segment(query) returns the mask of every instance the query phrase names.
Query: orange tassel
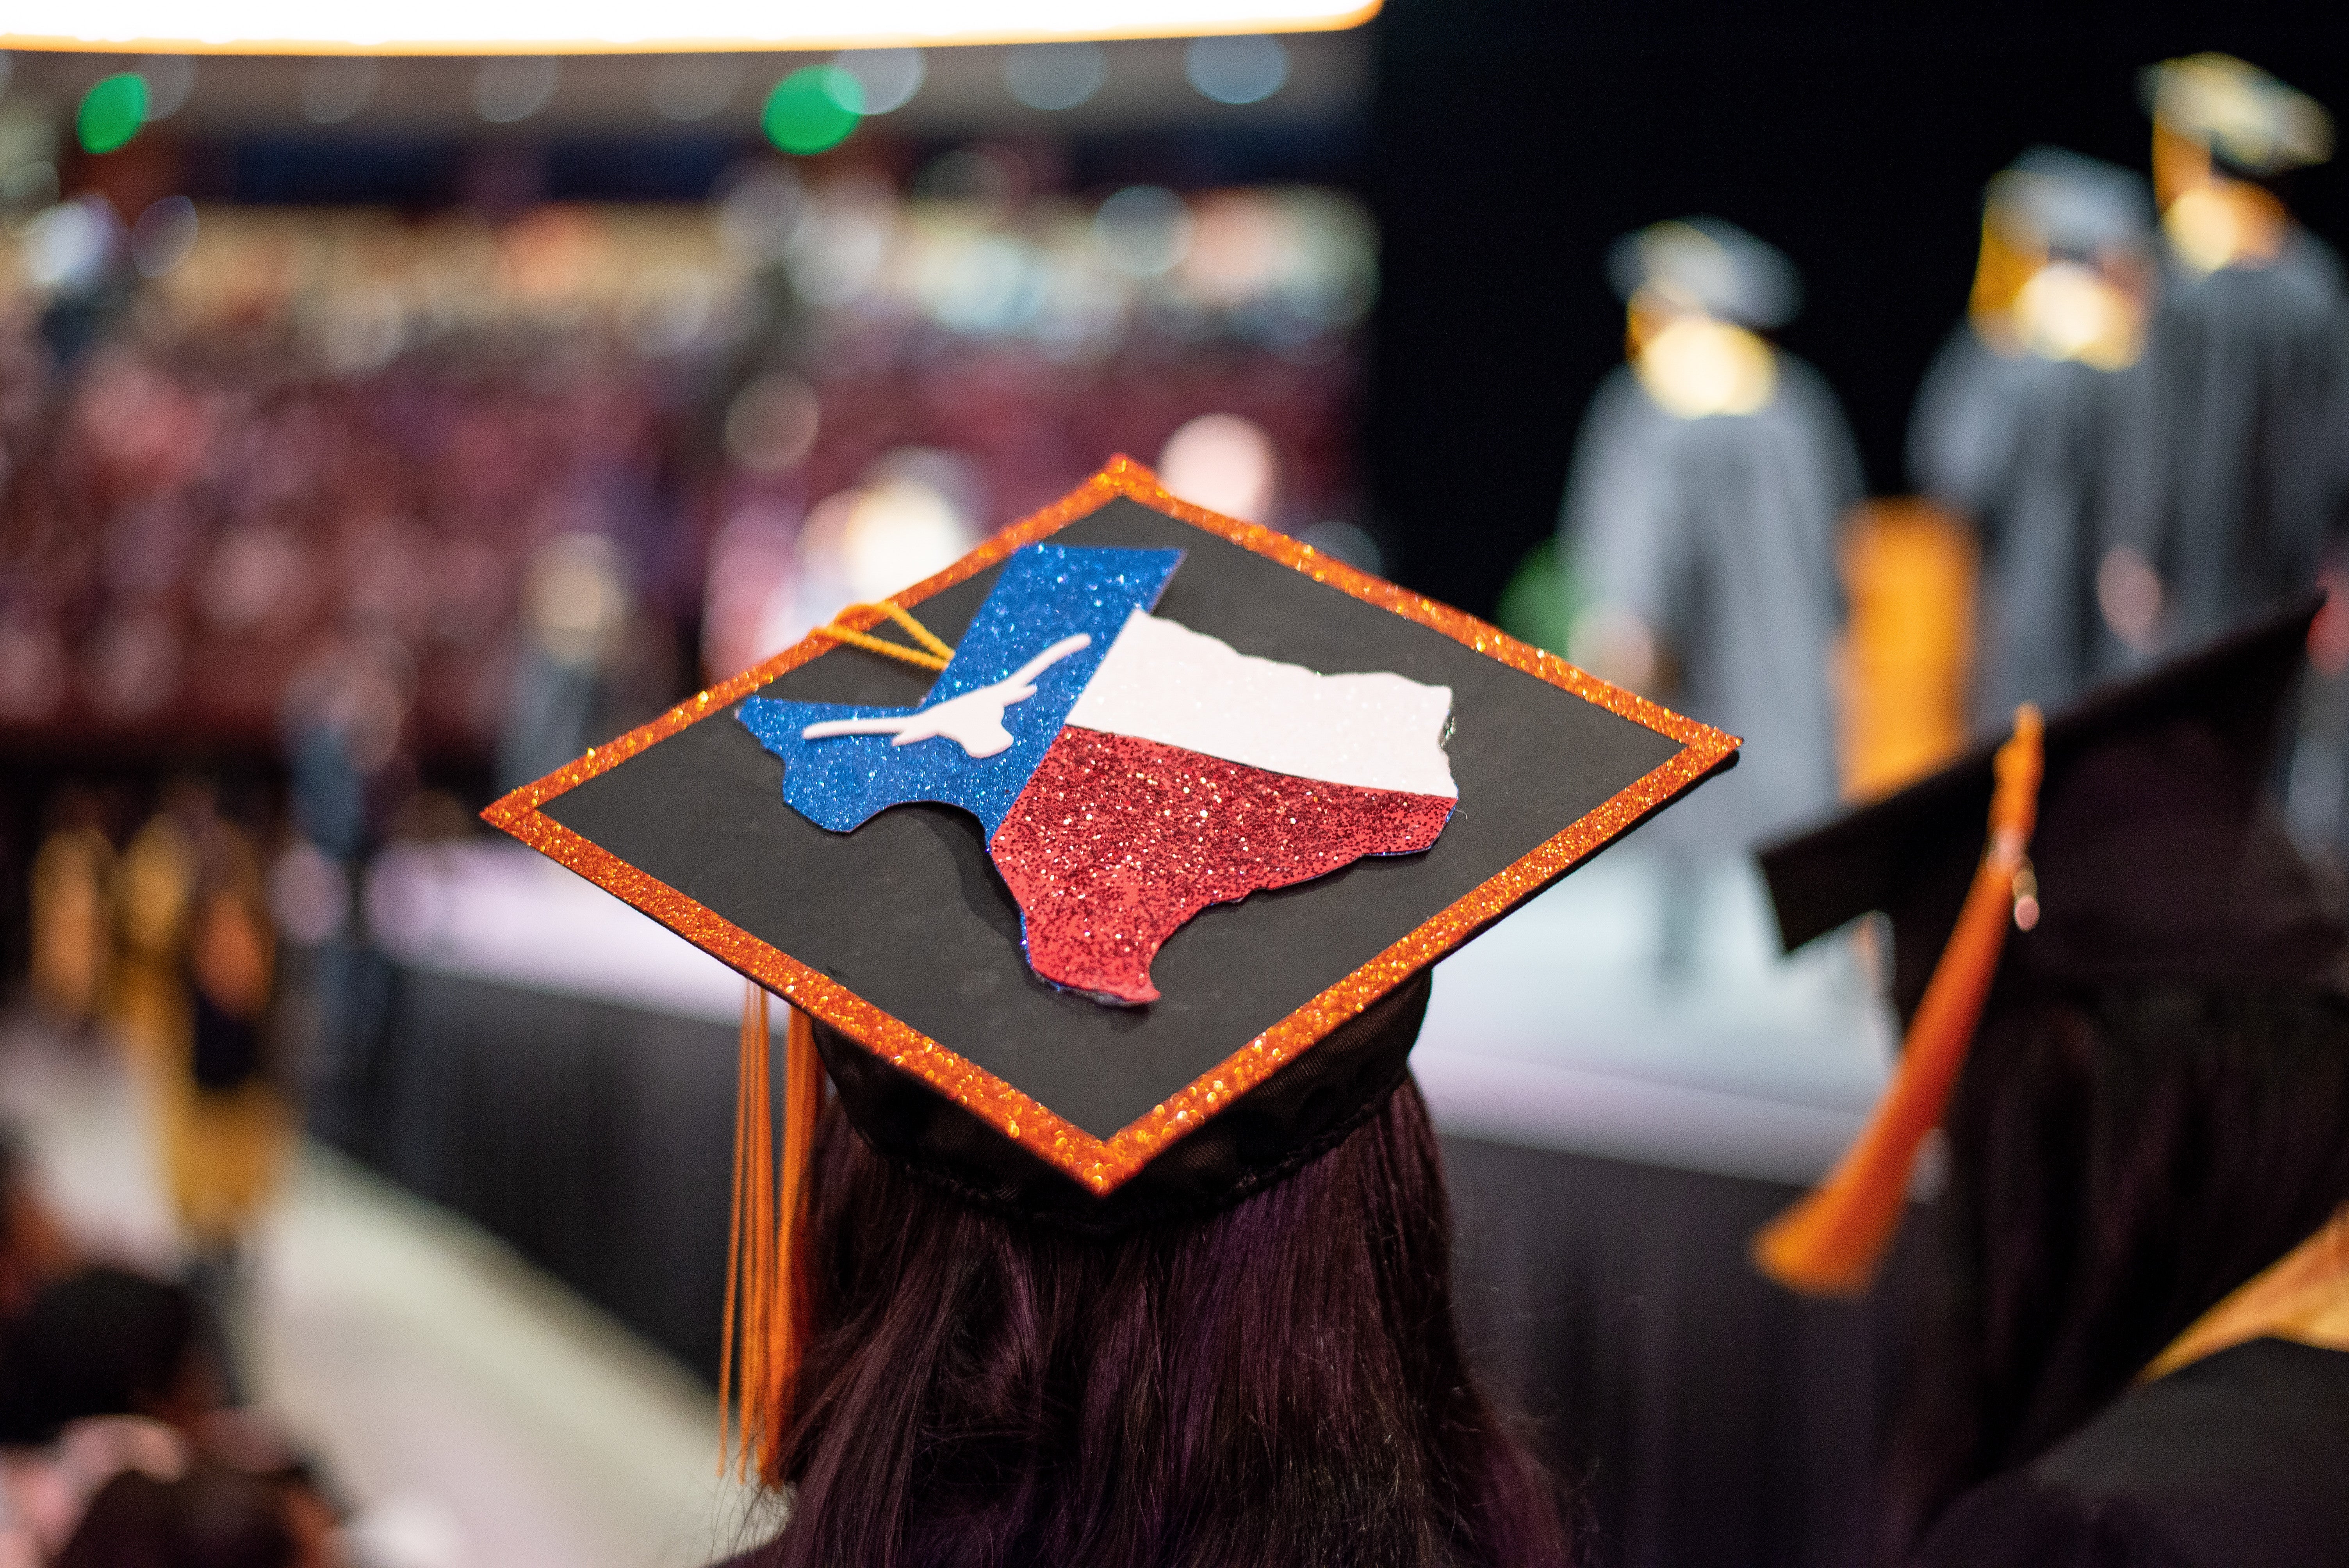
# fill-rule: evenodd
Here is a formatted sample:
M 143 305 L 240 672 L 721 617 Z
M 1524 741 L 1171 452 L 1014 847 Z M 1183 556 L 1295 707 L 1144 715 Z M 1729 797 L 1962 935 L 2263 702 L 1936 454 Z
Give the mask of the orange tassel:
M 2033 827 L 2043 761 L 2043 720 L 2037 708 L 2027 704 L 2017 711 L 2013 737 L 1996 753 L 1989 845 L 1909 1030 L 1899 1063 L 1868 1126 L 1825 1181 L 1756 1235 L 1751 1256 L 1761 1272 L 1794 1290 L 1817 1295 L 1856 1295 L 1867 1291 L 1905 1211 L 1911 1167 L 1923 1139 L 1939 1123 L 1966 1057 L 1999 962 L 2010 919 L 2027 927 L 2036 917 L 2035 892 L 2025 853 Z
M 722 1455 L 731 1452 L 737 1476 L 779 1480 L 807 1305 L 799 1281 L 799 1224 L 806 1190 L 806 1172 L 823 1094 L 823 1071 L 807 1015 L 790 1008 L 786 1032 L 784 1124 L 780 1171 L 774 1144 L 769 995 L 753 982 L 746 992 L 739 1059 L 735 1158 L 719 1387 Z

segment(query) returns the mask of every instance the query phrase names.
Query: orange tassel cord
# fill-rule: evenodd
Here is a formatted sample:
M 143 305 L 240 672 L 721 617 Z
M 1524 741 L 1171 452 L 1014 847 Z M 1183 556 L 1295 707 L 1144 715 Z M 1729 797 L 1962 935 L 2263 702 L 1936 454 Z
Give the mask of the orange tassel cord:
M 722 1456 L 731 1453 L 736 1475 L 779 1483 L 795 1386 L 800 1347 L 807 1330 L 800 1230 L 823 1079 L 809 1017 L 795 1008 L 787 1009 L 782 1138 L 779 1169 L 774 1137 L 769 994 L 752 982 L 746 990 L 739 1057 L 735 1153 L 719 1383 Z
M 2012 738 L 1996 752 L 1988 845 L 1958 918 L 1909 1028 L 1899 1067 L 1866 1128 L 1825 1181 L 1756 1235 L 1751 1253 L 1757 1268 L 1778 1283 L 1803 1294 L 1845 1297 L 1867 1292 L 1905 1212 L 1911 1169 L 1922 1140 L 1939 1124 L 1970 1049 L 2000 959 L 2010 921 L 2027 929 L 2038 914 L 2035 881 L 2026 853 L 2035 818 L 2043 765 L 2044 720 L 2035 706 L 2019 708 Z

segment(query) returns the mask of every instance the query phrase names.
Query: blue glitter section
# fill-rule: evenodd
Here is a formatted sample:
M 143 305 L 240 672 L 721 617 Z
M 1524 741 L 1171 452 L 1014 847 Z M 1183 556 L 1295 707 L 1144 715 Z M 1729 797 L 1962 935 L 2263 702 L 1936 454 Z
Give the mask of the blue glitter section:
M 959 807 L 977 815 L 991 841 L 1133 610 L 1153 607 L 1182 559 L 1183 552 L 1033 544 L 1016 552 L 922 706 L 909 709 L 749 698 L 736 714 L 764 747 L 784 761 L 783 799 L 807 819 L 833 831 L 848 832 L 891 805 L 926 800 Z M 801 738 L 805 727 L 829 719 L 907 716 L 977 687 L 1002 680 L 1056 641 L 1081 631 L 1092 636 L 1090 646 L 1054 664 L 1036 677 L 1036 695 L 1006 709 L 1003 721 L 1015 738 L 1009 750 L 973 759 L 952 738 L 934 738 L 899 748 L 888 735 Z

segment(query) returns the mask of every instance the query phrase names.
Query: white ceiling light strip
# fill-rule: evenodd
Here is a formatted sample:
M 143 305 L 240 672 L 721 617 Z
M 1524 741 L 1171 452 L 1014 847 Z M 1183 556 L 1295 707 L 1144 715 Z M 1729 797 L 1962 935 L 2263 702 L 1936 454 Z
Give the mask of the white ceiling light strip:
M 555 7 L 538 0 L 357 0 L 329 6 L 289 0 L 15 0 L 6 6 L 0 48 L 167 52 L 334 54 L 574 53 L 834 48 L 904 45 L 942 46 L 1095 38 L 1200 36 L 1335 29 L 1355 26 L 1377 12 L 1381 0 L 865 0 L 851 8 L 828 0 L 591 0 Z

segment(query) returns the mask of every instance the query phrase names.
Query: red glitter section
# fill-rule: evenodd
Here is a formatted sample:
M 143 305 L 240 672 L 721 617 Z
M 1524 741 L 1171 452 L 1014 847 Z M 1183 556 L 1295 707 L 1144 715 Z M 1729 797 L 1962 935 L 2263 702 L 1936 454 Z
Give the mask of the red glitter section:
M 1433 845 L 1455 803 L 1452 799 L 1349 786 L 1277 773 L 1141 738 L 1064 726 L 991 842 L 990 854 L 1023 913 L 1029 960 L 1037 973 L 1056 984 L 1138 1005 L 1157 999 L 1148 969 L 1163 942 L 1206 905 L 1319 877 L 1366 855 L 1414 852 Z

